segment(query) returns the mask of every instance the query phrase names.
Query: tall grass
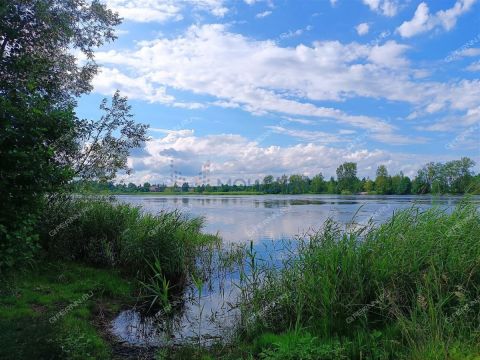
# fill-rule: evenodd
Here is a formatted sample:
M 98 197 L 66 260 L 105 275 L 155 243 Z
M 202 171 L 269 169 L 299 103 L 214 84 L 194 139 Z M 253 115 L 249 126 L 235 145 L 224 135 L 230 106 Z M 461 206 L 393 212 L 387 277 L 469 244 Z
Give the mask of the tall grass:
M 480 355 L 480 217 L 475 205 L 464 202 L 451 213 L 435 208 L 425 211 L 414 208 L 396 213 L 389 221 L 378 227 L 370 225 L 344 228 L 333 221 L 327 221 L 321 230 L 306 239 L 299 239 L 298 252 L 286 259 L 282 270 L 267 269 L 260 287 L 250 293 L 243 308 L 244 316 L 255 320 L 242 330 L 243 335 L 253 339 L 267 333 L 280 334 L 293 331 L 297 339 L 299 329 L 309 339 L 313 337 L 320 347 L 337 339 L 345 357 L 355 359 L 465 359 Z M 266 352 L 273 359 L 284 335 L 280 335 Z M 291 354 L 282 358 L 297 358 Z M 255 309 L 254 315 L 249 309 Z
M 41 236 L 43 248 L 50 257 L 74 260 L 103 267 L 110 267 L 119 269 L 126 274 L 137 278 L 144 284 L 153 285 L 144 287 L 147 292 L 156 287 L 158 279 L 170 284 L 168 288 L 181 288 L 189 271 L 187 267 L 192 266 L 197 247 L 202 244 L 217 240 L 215 236 L 201 233 L 203 218 L 190 218 L 176 210 L 172 211 L 163 211 L 155 215 L 142 212 L 141 208 L 117 202 L 110 198 L 74 197 L 52 201 L 43 215 Z M 158 294 L 160 299 L 164 302 L 164 294 Z

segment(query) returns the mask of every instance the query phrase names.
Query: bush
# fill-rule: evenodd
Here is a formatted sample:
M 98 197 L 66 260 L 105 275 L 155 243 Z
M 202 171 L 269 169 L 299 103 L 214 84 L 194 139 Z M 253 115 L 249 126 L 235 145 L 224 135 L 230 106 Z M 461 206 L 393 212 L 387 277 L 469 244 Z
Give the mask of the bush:
M 32 264 L 39 248 L 38 241 L 38 236 L 35 232 L 36 220 L 36 216 L 27 216 L 16 222 L 15 226 L 0 224 L 0 274 L 8 271 L 17 266 L 23 266 L 26 264 Z

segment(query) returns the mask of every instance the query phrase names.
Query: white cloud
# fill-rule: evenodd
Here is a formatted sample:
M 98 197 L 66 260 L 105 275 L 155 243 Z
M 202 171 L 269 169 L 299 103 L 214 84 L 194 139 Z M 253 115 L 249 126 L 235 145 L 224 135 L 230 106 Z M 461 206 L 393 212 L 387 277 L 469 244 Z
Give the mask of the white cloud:
M 390 40 L 382 45 L 374 45 L 370 51 L 369 58 L 373 63 L 381 65 L 387 67 L 394 68 L 408 65 L 408 61 L 402 56 L 403 54 L 409 47 L 406 45 L 399 44 L 394 41 Z
M 427 3 L 421 2 L 418 6 L 415 12 L 414 16 L 410 21 L 406 21 L 401 24 L 397 29 L 402 37 L 411 37 L 419 33 L 428 31 L 433 27 L 430 21 L 429 9 Z
M 342 102 L 354 97 L 361 97 L 406 102 L 414 105 L 419 116 L 440 111 L 465 111 L 480 105 L 480 80 L 468 80 L 450 83 L 431 82 L 417 77 L 417 69 L 411 69 L 405 54 L 409 47 L 391 40 L 378 45 L 353 43 L 343 44 L 337 41 L 320 41 L 308 46 L 301 44 L 294 47 L 283 47 L 272 41 L 259 41 L 231 32 L 222 24 L 191 26 L 184 34 L 172 39 L 162 38 L 139 44 L 137 50 L 100 52 L 96 56 L 98 62 L 109 67 L 94 82 L 96 92 L 111 94 L 117 87 L 133 98 L 191 108 L 199 108 L 202 104 L 196 103 L 181 103 L 168 94 L 168 88 L 216 97 L 207 105 L 241 108 L 253 114 L 271 113 L 292 118 L 305 118 L 330 121 L 372 131 L 371 136 L 380 141 L 405 144 L 405 140 L 396 135 L 396 125 L 376 117 L 350 113 L 331 107 L 316 105 L 320 101 L 333 101 Z
M 300 36 L 307 31 L 311 31 L 313 28 L 313 26 L 309 25 L 304 28 L 299 29 L 295 30 L 291 30 L 287 32 L 285 32 L 279 35 L 279 40 L 286 39 L 297 37 Z
M 395 0 L 363 0 L 363 3 L 368 6 L 371 10 L 376 12 L 385 16 L 392 17 L 396 15 L 398 11 L 398 2 Z
M 209 12 L 215 16 L 222 17 L 228 12 L 228 8 L 224 6 L 224 0 L 184 0 L 182 1 L 170 0 L 106 0 L 107 6 L 118 13 L 122 17 L 128 20 L 136 22 L 156 22 L 177 21 L 183 18 L 182 12 L 186 9 L 191 10 L 191 9 Z
M 435 158 L 423 158 L 413 154 L 393 153 L 381 150 L 368 150 L 360 148 L 330 147 L 322 144 L 306 143 L 286 147 L 274 146 L 262 146 L 241 136 L 229 134 L 209 135 L 201 137 L 195 136 L 192 130 L 168 131 L 164 137 L 153 139 L 146 144 L 142 157 L 129 157 L 129 164 L 134 170 L 134 174 L 124 179 L 138 183 L 148 181 L 153 183 L 164 182 L 170 184 L 171 161 L 182 180 L 194 184 L 203 165 L 209 160 L 211 172 L 209 176 L 211 184 L 217 184 L 217 179 L 226 182 L 230 179 L 234 180 L 238 178 L 248 180 L 252 183 L 257 179 L 269 174 L 276 176 L 298 173 L 312 176 L 320 172 L 327 176 L 335 175 L 337 166 L 346 161 L 357 161 L 360 176 L 373 176 L 378 163 L 389 163 L 392 169 L 404 171 L 407 175 L 411 175 L 426 162 Z
M 356 31 L 357 31 L 358 35 L 362 36 L 367 34 L 369 31 L 369 24 L 367 23 L 361 23 L 355 27 Z
M 455 53 L 455 56 L 460 57 L 473 57 L 480 56 L 480 48 L 468 48 L 464 49 Z
M 273 8 L 274 7 L 273 0 L 244 0 L 244 2 L 250 6 L 260 2 L 265 1 L 269 7 Z
M 93 80 L 92 84 L 97 92 L 109 95 L 114 93 L 116 89 L 122 88 L 122 94 L 132 99 L 142 99 L 150 102 L 169 103 L 173 103 L 175 99 L 166 93 L 166 88 L 161 86 L 155 86 L 145 78 L 141 77 L 130 77 L 121 72 L 116 68 L 102 68 L 101 70 Z
M 264 18 L 272 14 L 272 11 L 266 11 L 256 14 L 256 16 L 254 17 L 259 18 Z
M 478 62 L 475 62 L 469 65 L 467 68 L 468 71 L 476 72 L 479 71 L 480 73 L 480 61 L 476 61 Z
M 445 10 L 441 10 L 436 13 L 436 17 L 443 28 L 448 31 L 452 29 L 456 24 L 458 17 L 467 12 L 468 12 L 477 0 L 457 0 L 452 8 Z
M 292 129 L 288 129 L 281 126 L 269 126 L 265 127 L 275 133 L 280 134 L 291 136 L 297 139 L 303 140 L 318 144 L 328 144 L 332 143 L 345 142 L 345 139 L 335 135 L 320 131 L 312 131 Z
M 425 2 L 419 4 L 412 19 L 404 22 L 397 28 L 397 31 L 402 37 L 407 38 L 429 31 L 437 27 L 442 27 L 444 30 L 449 31 L 455 27 L 458 17 L 469 11 L 476 1 L 477 0 L 457 0 L 452 8 L 445 10 L 440 10 L 434 14 L 430 14 L 428 6 Z

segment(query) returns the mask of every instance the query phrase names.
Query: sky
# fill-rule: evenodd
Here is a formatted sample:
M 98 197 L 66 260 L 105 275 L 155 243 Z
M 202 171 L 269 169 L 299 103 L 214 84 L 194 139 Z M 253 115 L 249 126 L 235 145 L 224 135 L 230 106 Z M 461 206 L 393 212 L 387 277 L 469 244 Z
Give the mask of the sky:
M 151 125 L 148 134 L 152 139 L 143 147 L 133 150 L 128 162 L 133 170 L 133 174 L 120 176 L 119 181 L 138 183 L 166 183 L 187 181 L 191 184 L 252 183 L 266 175 L 299 174 L 310 176 L 321 173 L 327 178 L 334 175 L 338 164 L 349 161 L 358 163 L 358 176 L 374 178 L 377 165 L 384 164 L 392 175 L 401 171 L 413 177 L 419 167 L 430 161 L 447 161 L 467 156 L 480 164 L 480 0 L 294 0 L 102 0 L 125 20 L 117 29 L 118 40 L 97 50 L 95 58 L 101 70 L 93 80 L 94 91 L 79 100 L 78 114 L 82 117 L 97 119 L 101 114 L 98 107 L 102 98 L 112 96 L 116 89 L 129 98 L 136 121 Z

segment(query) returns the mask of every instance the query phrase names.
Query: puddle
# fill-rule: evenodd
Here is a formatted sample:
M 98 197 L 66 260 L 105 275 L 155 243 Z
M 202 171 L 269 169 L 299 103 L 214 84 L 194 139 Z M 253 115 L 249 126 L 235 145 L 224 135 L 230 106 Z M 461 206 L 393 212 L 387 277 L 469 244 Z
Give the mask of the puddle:
M 217 249 L 208 254 L 208 250 L 198 258 L 196 268 L 201 269 L 204 282 L 200 292 L 190 278 L 181 301 L 172 315 L 166 316 L 161 312 L 148 316 L 142 315 L 140 311 L 133 309 L 122 311 L 111 323 L 111 333 L 119 340 L 129 345 L 147 347 L 155 347 L 191 344 L 200 344 L 204 346 L 215 343 L 228 341 L 240 314 L 239 310 L 236 305 L 239 295 L 239 289 L 236 285 L 240 280 L 240 271 L 243 261 L 230 252 L 226 253 Z
M 111 323 L 110 330 L 113 335 L 124 344 L 141 347 L 153 347 L 174 346 L 192 344 L 206 346 L 216 343 L 228 343 L 232 338 L 240 322 L 240 310 L 238 306 L 241 293 L 239 286 L 241 273 L 248 275 L 251 273 L 249 263 L 250 259 L 245 258 L 245 248 L 231 245 L 229 250 L 221 249 L 203 251 L 197 260 L 196 268 L 203 270 L 201 275 L 205 279 L 200 292 L 190 279 L 181 299 L 174 305 L 175 311 L 169 316 L 165 316 L 161 311 L 156 314 L 148 316 L 142 315 L 140 311 L 133 309 L 122 311 Z M 286 250 L 291 251 L 292 242 L 287 240 L 283 241 L 273 241 L 269 239 L 253 246 L 258 270 L 262 266 L 268 267 L 281 265 Z

